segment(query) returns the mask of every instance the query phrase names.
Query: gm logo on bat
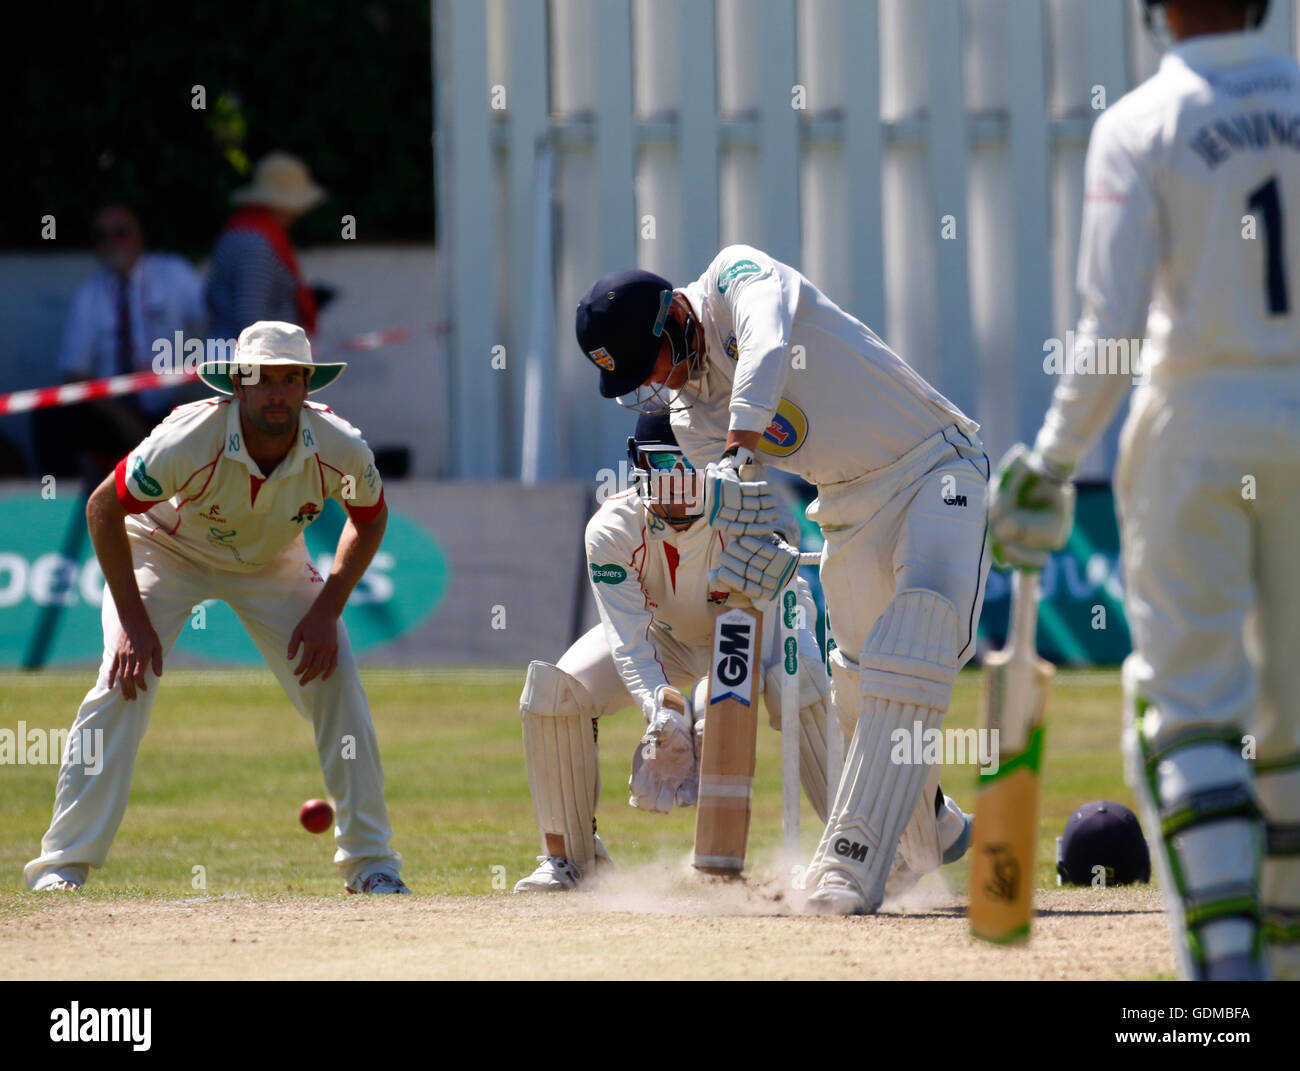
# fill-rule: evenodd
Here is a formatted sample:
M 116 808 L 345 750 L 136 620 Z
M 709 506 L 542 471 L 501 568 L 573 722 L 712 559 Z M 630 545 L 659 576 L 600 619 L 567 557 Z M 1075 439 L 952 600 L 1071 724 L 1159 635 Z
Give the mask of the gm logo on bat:
M 733 609 L 719 616 L 716 622 L 712 677 L 715 691 L 710 700 L 711 705 L 727 699 L 734 699 L 749 706 L 750 678 L 755 659 L 756 621 L 752 613 L 739 609 Z

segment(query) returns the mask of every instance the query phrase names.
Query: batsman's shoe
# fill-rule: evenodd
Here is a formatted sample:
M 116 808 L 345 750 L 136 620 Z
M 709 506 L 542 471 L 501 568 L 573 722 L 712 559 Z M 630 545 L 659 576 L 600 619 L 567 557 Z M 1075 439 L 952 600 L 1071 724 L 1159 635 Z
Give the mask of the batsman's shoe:
M 613 863 L 599 837 L 594 835 L 596 861 L 594 874 L 587 879 L 579 868 L 567 859 L 556 856 L 538 856 L 539 867 L 528 877 L 520 880 L 513 889 L 514 893 L 543 892 L 565 892 L 577 890 L 585 884 L 591 889 L 602 876 L 613 870 Z
M 973 818 L 969 813 L 961 812 L 963 821 L 960 833 L 953 842 L 945 847 L 942 856 L 942 864 L 947 865 L 957 861 L 963 857 L 969 847 Z
M 82 887 L 80 883 L 58 873 L 50 873 L 39 879 L 33 887 L 33 891 L 76 891 Z
M 356 886 L 350 885 L 345 886 L 347 893 L 352 894 L 357 893 L 379 895 L 404 894 L 410 894 L 410 890 L 397 875 L 387 871 L 379 871 L 370 874 L 361 879 Z
M 578 868 L 568 860 L 557 856 L 538 856 L 539 865 L 531 875 L 517 882 L 513 890 L 516 893 L 543 892 L 563 892 L 576 890 L 581 885 L 582 875 Z
M 832 871 L 822 878 L 816 890 L 806 899 L 803 913 L 832 916 L 852 916 L 868 914 L 866 901 L 851 879 L 839 872 Z

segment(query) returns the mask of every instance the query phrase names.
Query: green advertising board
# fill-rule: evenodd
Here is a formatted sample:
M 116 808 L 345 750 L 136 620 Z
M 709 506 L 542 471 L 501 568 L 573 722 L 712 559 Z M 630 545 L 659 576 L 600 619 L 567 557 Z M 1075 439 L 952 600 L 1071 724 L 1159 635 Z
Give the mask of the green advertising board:
M 1082 485 L 1077 488 L 1076 524 L 1066 547 L 1052 556 L 1043 571 L 1037 642 L 1040 653 L 1053 662 L 1076 665 L 1118 665 L 1131 650 L 1130 634 L 1123 610 L 1123 591 L 1118 532 L 1112 493 L 1108 485 Z M 1006 639 L 1010 602 L 1010 573 L 995 569 L 990 571 L 980 625 L 981 638 L 998 649 Z
M 1108 485 L 1087 484 L 1077 487 L 1076 525 L 1066 548 L 1052 556 L 1043 571 L 1037 647 L 1042 655 L 1054 662 L 1077 665 L 1118 665 L 1130 652 L 1130 635 L 1122 607 L 1123 593 L 1118 534 L 1112 493 Z M 1000 648 L 1006 639 L 1010 602 L 1010 573 L 994 568 L 989 573 L 979 628 L 981 649 Z M 812 587 L 819 612 L 818 640 L 823 643 L 824 600 L 815 568 L 805 568 L 802 573 Z M 817 550 L 822 542 L 819 529 L 800 512 L 803 550 Z M 815 489 L 807 488 L 801 496 L 805 508 L 815 495 Z
M 85 500 L 74 496 L 42 497 L 38 492 L 6 496 L 3 500 L 5 521 L 0 533 L 0 665 L 7 668 L 98 662 L 102 652 L 101 607 L 105 582 L 88 539 L 84 518 Z M 422 526 L 391 509 L 384 542 L 342 614 L 354 650 L 360 652 L 383 645 L 417 627 L 435 611 L 447 588 L 448 563 L 440 547 Z M 175 650 L 197 659 L 221 664 L 261 662 L 261 656 L 228 605 L 209 599 L 182 630 Z M 340 504 L 329 499 L 319 519 L 305 531 L 307 548 L 318 571 L 327 575 L 346 516 Z

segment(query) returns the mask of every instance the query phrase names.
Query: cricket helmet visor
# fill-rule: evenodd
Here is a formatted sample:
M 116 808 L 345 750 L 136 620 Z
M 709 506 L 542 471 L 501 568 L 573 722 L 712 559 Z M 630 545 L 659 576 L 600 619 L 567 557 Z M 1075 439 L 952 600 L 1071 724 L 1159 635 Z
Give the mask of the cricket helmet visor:
M 649 512 L 677 527 L 687 528 L 703 517 L 705 484 L 703 474 L 696 471 L 677 442 L 667 413 L 643 414 L 638 419 L 634 435 L 627 440 L 628 459 L 632 478 L 640 499 Z

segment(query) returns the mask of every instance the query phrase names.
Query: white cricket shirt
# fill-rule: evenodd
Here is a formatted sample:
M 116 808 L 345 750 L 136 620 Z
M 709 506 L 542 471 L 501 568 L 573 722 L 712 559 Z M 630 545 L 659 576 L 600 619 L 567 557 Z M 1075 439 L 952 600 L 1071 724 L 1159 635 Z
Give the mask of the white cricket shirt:
M 707 347 L 705 374 L 688 384 L 681 400 L 690 407 L 670 417 L 679 442 L 698 469 L 721 456 L 728 430 L 761 431 L 757 452 L 761 461 L 818 485 L 845 481 L 888 465 L 943 428 L 955 425 L 971 436 L 979 426 L 917 374 L 868 327 L 839 308 L 796 270 L 747 245 L 724 247 L 698 280 L 681 288 L 703 326 Z
M 383 508 L 383 487 L 370 450 L 358 430 L 323 405 L 307 401 L 301 410 L 296 445 L 271 474 L 263 474 L 244 447 L 238 404 L 234 399 L 208 399 L 178 407 L 115 467 L 117 495 L 128 513 L 127 526 L 164 541 L 189 559 L 227 572 L 254 570 L 266 565 L 297 539 L 319 515 L 327 498 L 337 498 L 357 524 L 372 521 Z
M 719 566 L 726 539 L 721 533 L 699 520 L 686 531 L 676 531 L 647 511 L 635 490 L 609 496 L 586 525 L 585 544 L 591 586 L 617 670 L 647 719 L 653 715 L 655 688 L 669 683 L 658 647 L 665 634 L 684 646 L 711 650 L 716 617 L 729 608 L 730 590 L 720 583 L 710 583 L 708 573 Z M 803 653 L 820 658 L 814 634 L 815 609 L 805 582 L 799 579 L 799 598 L 805 609 L 805 627 L 799 631 L 799 648 Z M 777 657 L 776 645 L 771 642 L 779 614 L 764 613 L 764 666 Z
M 1102 341 L 1149 337 L 1141 359 L 1152 386 L 1177 395 L 1192 408 L 1221 417 L 1222 385 L 1256 379 L 1266 393 L 1300 385 L 1300 65 L 1269 48 L 1257 32 L 1192 37 L 1168 51 L 1155 75 L 1104 111 L 1094 127 L 1088 148 L 1078 284 L 1083 308 L 1077 335 L 1079 348 Z M 1073 373 L 1061 379 L 1035 447 L 1051 460 L 1073 467 L 1102 433 L 1133 380 L 1132 374 Z

